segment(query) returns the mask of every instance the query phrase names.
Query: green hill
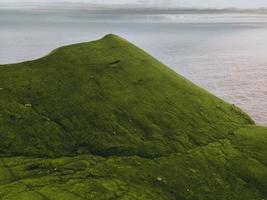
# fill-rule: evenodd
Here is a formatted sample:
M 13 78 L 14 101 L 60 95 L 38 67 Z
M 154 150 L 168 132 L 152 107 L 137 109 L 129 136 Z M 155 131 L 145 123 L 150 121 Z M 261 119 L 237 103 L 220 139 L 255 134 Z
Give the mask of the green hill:
M 37 60 L 14 64 L 0 66 L 0 199 L 36 199 L 63 200 L 88 199 L 174 199 L 193 200 L 198 199 L 261 200 L 267 197 L 267 129 L 255 126 L 251 118 L 235 106 L 227 103 L 195 85 L 169 69 L 164 65 L 134 45 L 115 35 L 107 35 L 101 40 L 58 48 L 47 56 Z

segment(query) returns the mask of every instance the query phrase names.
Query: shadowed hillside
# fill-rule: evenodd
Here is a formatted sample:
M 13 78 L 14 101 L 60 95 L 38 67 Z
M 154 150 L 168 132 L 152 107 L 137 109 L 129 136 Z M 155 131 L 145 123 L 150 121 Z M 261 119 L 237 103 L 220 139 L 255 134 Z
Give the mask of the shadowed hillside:
M 58 49 L 41 59 L 15 64 L 0 66 L 0 154 L 0 199 L 154 199 L 241 199 L 262 199 L 267 197 L 267 147 L 267 129 L 255 126 L 251 118 L 235 106 L 227 103 L 204 90 L 172 71 L 149 55 L 125 40 L 115 35 L 107 35 L 102 40 L 63 47 Z

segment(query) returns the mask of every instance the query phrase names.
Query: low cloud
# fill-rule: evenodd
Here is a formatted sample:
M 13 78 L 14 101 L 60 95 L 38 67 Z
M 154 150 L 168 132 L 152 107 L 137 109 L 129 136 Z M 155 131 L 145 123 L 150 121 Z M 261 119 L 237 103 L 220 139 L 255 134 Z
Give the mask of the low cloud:
M 49 4 L 62 3 L 63 7 L 66 2 L 73 3 L 84 3 L 102 5 L 102 6 L 109 5 L 124 5 L 133 6 L 135 5 L 147 7 L 168 7 L 175 8 L 173 7 L 179 8 L 183 7 L 198 8 L 263 8 L 267 8 L 267 0 L 223 0 L 225 1 L 219 0 L 0 0 L 0 6 L 6 5 L 4 6 L 12 5 L 16 6 L 23 5 L 36 4 L 34 5 L 41 4 Z

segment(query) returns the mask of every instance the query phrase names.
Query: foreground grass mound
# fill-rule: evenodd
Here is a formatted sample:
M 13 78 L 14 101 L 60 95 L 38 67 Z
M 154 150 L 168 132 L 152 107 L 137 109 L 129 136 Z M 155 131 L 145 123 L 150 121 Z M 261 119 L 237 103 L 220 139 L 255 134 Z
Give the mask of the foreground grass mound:
M 0 199 L 149 199 L 243 199 L 263 199 L 267 197 L 267 129 L 256 127 L 250 117 L 235 106 L 227 103 L 195 85 L 181 76 L 175 73 L 146 53 L 118 36 L 108 35 L 101 40 L 68 46 L 57 49 L 47 56 L 37 60 L 9 65 L 0 65 L 0 155 Z

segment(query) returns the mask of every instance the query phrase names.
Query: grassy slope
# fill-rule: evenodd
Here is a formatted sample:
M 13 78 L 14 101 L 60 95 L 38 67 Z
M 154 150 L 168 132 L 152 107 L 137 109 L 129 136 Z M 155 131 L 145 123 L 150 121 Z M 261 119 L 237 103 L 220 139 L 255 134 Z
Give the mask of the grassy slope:
M 4 156 L 0 160 L 0 199 L 155 199 L 261 199 L 267 196 L 267 150 L 266 146 L 267 132 L 266 128 L 254 127 L 251 119 L 238 108 L 217 98 L 178 75 L 138 48 L 117 36 L 109 35 L 101 40 L 59 48 L 47 56 L 38 60 L 0 67 L 0 153 Z

